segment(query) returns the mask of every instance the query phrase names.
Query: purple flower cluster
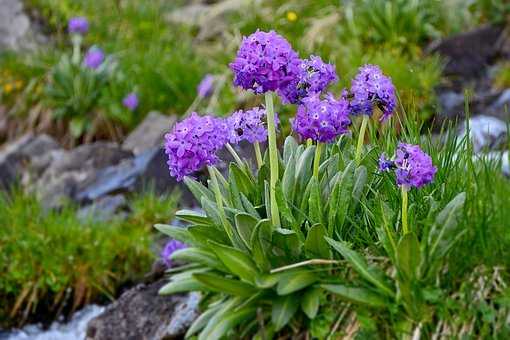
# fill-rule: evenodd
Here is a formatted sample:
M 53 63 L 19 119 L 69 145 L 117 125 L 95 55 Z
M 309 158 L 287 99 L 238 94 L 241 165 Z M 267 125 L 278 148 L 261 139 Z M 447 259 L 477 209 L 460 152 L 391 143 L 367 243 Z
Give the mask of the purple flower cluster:
M 93 46 L 87 52 L 84 59 L 84 64 L 89 68 L 93 69 L 97 69 L 103 62 L 105 57 L 104 53 L 100 48 Z
M 199 170 L 205 166 L 215 164 L 218 160 L 216 153 L 223 147 L 228 140 L 228 124 L 222 119 L 213 117 L 208 115 L 204 116 L 200 116 L 194 112 L 189 117 L 178 123 L 174 127 L 171 133 L 165 134 L 165 151 L 168 156 L 168 163 L 171 175 L 180 181 L 186 176 L 191 174 Z
M 84 17 L 72 17 L 68 22 L 68 32 L 72 34 L 77 34 L 84 35 L 88 32 L 89 28 L 89 24 L 87 19 Z
M 402 186 L 419 188 L 432 182 L 437 171 L 437 168 L 433 165 L 431 157 L 422 151 L 418 145 L 399 143 L 393 160 L 388 160 L 384 154 L 382 154 L 379 160 L 379 171 L 389 171 L 393 169 L 395 170 L 398 185 Z
M 187 245 L 177 240 L 173 239 L 169 241 L 168 241 L 162 250 L 160 255 L 162 259 L 168 268 L 172 267 L 172 262 L 170 258 L 173 253 L 178 250 L 182 249 L 187 248 Z
M 265 142 L 267 139 L 266 116 L 266 111 L 262 108 L 256 107 L 252 109 L 245 111 L 240 110 L 235 112 L 229 117 L 227 119 L 227 123 L 229 131 L 229 142 L 237 145 L 240 141 L 245 140 L 251 143 L 260 142 Z M 275 115 L 275 125 L 277 126 L 279 122 L 278 117 Z
M 234 84 L 248 90 L 252 90 L 254 93 L 259 94 L 284 88 L 299 75 L 301 61 L 297 54 L 286 40 L 274 31 L 266 32 L 257 30 L 256 32 L 247 37 L 244 37 L 235 60 L 229 65 L 234 74 Z
M 317 94 L 302 99 L 302 104 L 298 107 L 296 116 L 292 123 L 293 130 L 299 134 L 305 140 L 309 138 L 315 141 L 323 143 L 327 143 L 331 142 L 340 135 L 349 132 L 348 128 L 350 124 L 349 113 L 349 102 L 342 98 L 338 100 L 334 98 L 331 94 L 328 94 L 325 99 L 321 99 L 319 95 Z
M 378 66 L 374 65 L 365 65 L 359 69 L 358 73 L 352 82 L 351 91 L 351 109 L 353 114 L 358 114 L 371 115 L 373 111 L 373 107 L 376 106 L 380 108 L 383 114 L 382 121 L 392 115 L 396 105 L 395 89 L 390 78 L 386 77 Z
M 208 74 L 204 76 L 204 77 L 201 81 L 197 87 L 197 92 L 199 97 L 205 98 L 211 96 L 213 92 L 214 88 L 214 82 L 215 78 L 212 74 Z
M 137 95 L 135 92 L 131 92 L 125 96 L 122 102 L 123 106 L 127 108 L 128 110 L 133 111 L 137 108 L 139 104 L 139 100 Z
M 297 77 L 286 86 L 278 91 L 284 103 L 299 104 L 303 98 L 316 94 L 321 93 L 329 84 L 337 82 L 338 80 L 334 65 L 324 63 L 320 57 L 311 55 L 309 59 L 302 60 L 300 64 L 300 71 Z

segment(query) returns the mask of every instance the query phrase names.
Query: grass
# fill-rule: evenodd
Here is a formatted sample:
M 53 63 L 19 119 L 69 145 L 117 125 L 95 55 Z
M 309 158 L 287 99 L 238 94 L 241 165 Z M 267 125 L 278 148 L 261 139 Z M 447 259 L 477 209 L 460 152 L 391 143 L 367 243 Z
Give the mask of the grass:
M 0 279 L 0 299 L 2 303 L 0 310 L 0 327 L 18 326 L 38 315 L 48 320 L 57 315 L 75 310 L 90 302 L 112 299 L 117 295 L 119 287 L 139 280 L 148 270 L 154 258 L 151 248 L 153 240 L 152 224 L 154 221 L 167 222 L 172 218 L 178 195 L 171 195 L 159 197 L 150 192 L 131 198 L 133 213 L 125 220 L 116 220 L 105 222 L 78 219 L 75 207 L 66 207 L 60 211 L 44 211 L 39 202 L 32 196 L 28 196 L 17 190 L 9 196 L 3 193 L 0 197 L 0 268 L 3 274 Z

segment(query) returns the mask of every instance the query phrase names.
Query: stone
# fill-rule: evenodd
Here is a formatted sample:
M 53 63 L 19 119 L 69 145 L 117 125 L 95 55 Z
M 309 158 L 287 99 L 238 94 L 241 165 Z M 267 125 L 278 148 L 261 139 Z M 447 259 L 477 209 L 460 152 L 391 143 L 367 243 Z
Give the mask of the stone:
M 117 300 L 107 307 L 103 313 L 89 322 L 86 334 L 86 340 L 129 340 L 148 339 L 157 340 L 182 338 L 186 330 L 198 316 L 198 305 L 200 298 L 197 293 L 183 294 L 178 294 L 167 296 L 162 296 L 158 294 L 159 289 L 168 281 L 164 278 L 150 284 L 141 284 L 127 291 Z
M 501 120 L 491 116 L 480 115 L 469 119 L 469 130 L 474 152 L 477 153 L 483 150 L 494 150 L 505 144 L 507 132 L 507 125 Z M 467 128 L 467 122 L 464 122 L 460 128 L 459 137 L 462 138 L 465 136 Z
M 510 89 L 506 89 L 499 94 L 497 98 L 487 109 L 487 113 L 505 120 L 510 121 Z
M 131 150 L 135 155 L 139 154 L 149 149 L 162 146 L 164 142 L 164 136 L 171 128 L 177 119 L 176 116 L 167 116 L 155 111 L 151 111 L 138 127 L 127 136 L 123 144 L 123 148 L 127 150 Z
M 116 195 L 106 196 L 102 197 L 91 204 L 81 208 L 77 213 L 78 218 L 85 220 L 92 220 L 97 222 L 101 222 L 108 221 L 114 219 L 124 219 L 127 215 L 126 211 L 128 207 L 127 201 L 124 195 L 120 194 Z
M 20 0 L 0 0 L 0 52 L 4 50 L 11 50 L 16 51 L 30 49 L 34 49 L 41 43 L 45 42 L 45 37 L 38 31 L 33 23 L 31 23 L 29 18 L 25 13 L 23 9 L 23 2 Z

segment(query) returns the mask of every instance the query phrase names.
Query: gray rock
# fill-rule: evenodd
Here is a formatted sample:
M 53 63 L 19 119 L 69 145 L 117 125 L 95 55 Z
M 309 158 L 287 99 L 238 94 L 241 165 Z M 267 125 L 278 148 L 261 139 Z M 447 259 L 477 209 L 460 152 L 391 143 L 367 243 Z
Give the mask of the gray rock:
M 499 119 L 491 116 L 480 115 L 470 119 L 469 122 L 470 137 L 472 141 L 474 150 L 477 153 L 485 149 L 493 150 L 503 145 L 506 140 L 507 128 L 506 124 Z M 459 133 L 459 137 L 464 137 L 467 129 L 467 124 L 465 121 L 461 127 Z
M 137 128 L 128 135 L 123 144 L 123 148 L 133 151 L 134 154 L 139 154 L 149 149 L 162 146 L 164 141 L 164 136 L 171 128 L 177 119 L 175 116 L 165 116 L 158 112 L 154 111 L 148 114 L 141 124 L 139 124 Z
M 496 100 L 488 107 L 487 113 L 501 118 L 503 119 L 510 120 L 510 89 L 506 89 L 500 93 Z
M 106 308 L 102 314 L 89 322 L 86 335 L 86 340 L 128 340 L 149 339 L 153 340 L 182 338 L 186 330 L 198 315 L 198 305 L 199 297 L 195 294 L 179 294 L 168 296 L 157 295 L 159 290 L 168 280 L 162 279 L 151 284 L 141 284 L 127 291 L 116 301 Z
M 12 50 L 16 51 L 24 49 L 34 49 L 40 42 L 44 42 L 45 40 L 44 36 L 40 33 L 30 21 L 29 17 L 23 12 L 23 4 L 21 0 L 0 0 L 0 52 L 3 50 Z
M 122 209 L 127 209 L 127 201 L 124 195 L 120 194 L 116 195 L 102 197 L 91 204 L 80 209 L 77 214 L 78 218 L 84 220 L 103 221 L 107 221 L 111 220 L 115 218 L 120 219 L 125 218 L 128 214 Z

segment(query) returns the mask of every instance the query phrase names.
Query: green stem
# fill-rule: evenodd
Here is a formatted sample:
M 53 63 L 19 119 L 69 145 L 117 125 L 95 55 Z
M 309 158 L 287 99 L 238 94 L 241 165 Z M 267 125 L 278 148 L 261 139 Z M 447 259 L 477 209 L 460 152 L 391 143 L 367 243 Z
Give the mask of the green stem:
M 263 160 L 262 156 L 259 142 L 255 141 L 253 145 L 254 145 L 255 154 L 257 163 L 257 168 L 259 169 L 261 168 L 263 164 Z
M 360 165 L 359 164 L 361 160 L 362 147 L 363 147 L 365 133 L 369 119 L 369 115 L 363 115 L 363 118 L 359 136 L 358 135 L 358 139 L 355 157 L 356 164 Z
M 402 224 L 404 235 L 409 233 L 408 224 L 408 188 L 404 185 L 401 186 L 402 202 Z
M 306 141 L 306 146 L 308 147 L 313 145 L 313 140 L 310 138 L 309 137 Z
M 313 166 L 313 176 L 318 179 L 319 175 L 319 170 L 320 162 L 322 147 L 322 143 L 318 142 L 317 143 L 315 151 L 315 154 Z
M 233 235 L 231 226 L 226 217 L 223 205 L 223 199 L 217 178 L 214 170 L 212 166 L 207 166 L 208 171 L 211 179 L 212 188 L 215 196 L 216 202 L 218 209 L 219 215 L 226 233 L 233 244 Z
M 244 165 L 243 161 L 241 159 L 235 150 L 230 144 L 231 143 L 227 143 L 226 146 L 227 150 L 229 151 L 240 168 L 242 169 Z
M 269 162 L 270 164 L 270 199 L 271 217 L 272 223 L 275 228 L 280 226 L 279 210 L 277 205 L 276 196 L 276 186 L 279 174 L 278 167 L 279 166 L 278 153 L 276 142 L 276 136 L 275 119 L 273 101 L 273 96 L 272 92 L 267 92 L 265 95 L 265 100 L 267 117 L 268 135 Z
M 72 61 L 73 64 L 78 65 L 80 61 L 81 53 L 81 48 L 82 36 L 78 34 L 73 34 L 71 39 L 72 39 L 73 48 Z

